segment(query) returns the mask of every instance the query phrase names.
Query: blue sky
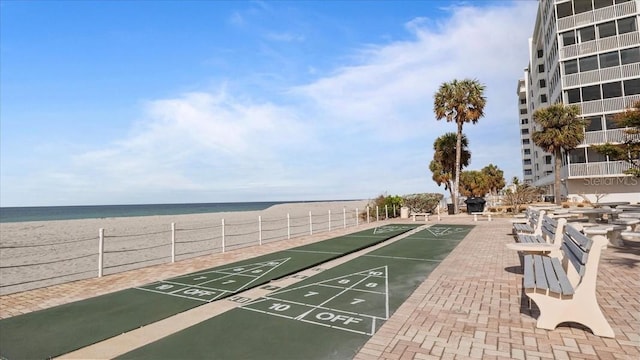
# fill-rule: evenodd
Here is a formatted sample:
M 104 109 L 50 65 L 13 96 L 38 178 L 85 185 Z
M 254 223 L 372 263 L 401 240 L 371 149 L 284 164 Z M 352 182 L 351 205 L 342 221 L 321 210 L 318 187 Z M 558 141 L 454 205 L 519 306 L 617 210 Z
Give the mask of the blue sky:
M 433 96 L 441 82 L 473 77 L 486 85 L 487 107 L 479 124 L 464 126 L 472 154 L 470 169 L 480 169 L 492 162 L 504 171 L 507 181 L 521 173 L 516 85 L 528 61 L 527 39 L 531 36 L 537 1 L 335 1 L 70 1 L 0 2 L 0 206 L 313 200 L 373 198 L 382 193 L 400 195 L 421 192 L 446 192 L 432 181 L 428 165 L 433 156 L 432 142 L 445 132 L 455 131 L 455 124 L 434 120 Z

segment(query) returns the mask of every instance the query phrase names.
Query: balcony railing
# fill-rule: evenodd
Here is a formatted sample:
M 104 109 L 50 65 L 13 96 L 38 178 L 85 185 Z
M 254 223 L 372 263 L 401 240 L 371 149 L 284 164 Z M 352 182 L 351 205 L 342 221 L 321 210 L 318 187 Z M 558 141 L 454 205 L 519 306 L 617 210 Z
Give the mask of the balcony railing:
M 561 179 L 570 179 L 596 177 L 619 176 L 630 176 L 623 173 L 632 166 L 627 162 L 623 161 L 610 161 L 608 162 L 602 162 L 580 163 L 565 165 L 561 168 Z M 534 184 L 536 186 L 543 186 L 553 184 L 556 176 L 553 173 L 537 179 Z
M 622 161 L 612 161 L 608 162 L 601 162 L 589 163 L 569 164 L 568 175 L 569 178 L 593 177 L 604 176 L 616 176 L 624 175 L 624 171 L 628 170 L 631 166 L 628 162 Z
M 580 145 L 592 145 L 608 143 L 621 143 L 625 142 L 628 138 L 636 139 L 640 139 L 640 134 L 635 134 L 631 135 L 625 132 L 625 129 L 621 128 L 619 129 L 615 129 L 595 131 L 591 131 L 585 132 L 585 137 L 583 143 Z
M 635 1 L 630 1 L 611 6 L 559 19 L 558 20 L 558 32 L 560 32 L 571 28 L 589 24 L 596 21 L 600 21 L 617 17 L 636 14 L 637 10 L 637 6 Z
M 603 52 L 621 47 L 625 47 L 635 45 L 640 42 L 640 33 L 637 31 L 604 38 L 561 47 L 559 52 L 561 61 L 573 57 L 584 56 L 596 53 L 597 52 Z
M 563 87 L 571 87 L 585 85 L 590 85 L 596 83 L 615 80 L 628 77 L 640 77 L 640 63 L 634 63 L 611 67 L 601 69 L 567 75 L 562 77 Z
M 628 96 L 599 100 L 597 100 L 580 103 L 581 109 L 581 114 L 584 116 L 591 114 L 595 114 L 605 112 L 610 112 L 621 111 L 627 108 L 631 108 L 635 102 L 640 101 L 640 95 L 632 95 Z

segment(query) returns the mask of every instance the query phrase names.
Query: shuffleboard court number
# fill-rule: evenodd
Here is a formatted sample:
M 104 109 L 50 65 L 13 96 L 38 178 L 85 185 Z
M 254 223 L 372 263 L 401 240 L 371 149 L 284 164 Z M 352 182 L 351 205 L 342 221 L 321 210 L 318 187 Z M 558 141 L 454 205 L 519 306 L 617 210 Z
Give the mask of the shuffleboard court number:
M 173 285 L 167 284 L 164 284 L 157 286 L 156 289 L 161 290 L 167 290 L 173 288 Z
M 341 284 L 347 284 L 351 281 L 348 279 L 341 279 L 343 280 L 339 280 L 338 283 Z
M 290 307 L 291 306 L 287 304 L 273 303 L 269 309 L 270 310 L 280 311 L 280 312 L 288 310 Z
M 351 301 L 351 305 L 353 305 L 364 302 L 366 301 L 363 299 L 354 298 L 352 302 Z
M 377 271 L 369 271 L 368 274 L 370 276 L 382 276 L 383 274 L 383 272 Z
M 312 296 L 317 295 L 320 293 L 318 292 L 312 291 L 308 291 L 308 293 L 304 295 L 304 297 L 308 297 Z
M 205 276 L 201 276 L 196 278 L 192 279 L 195 281 L 206 279 L 208 278 Z
M 375 287 L 379 284 L 375 283 L 368 283 L 364 286 L 371 288 Z
M 223 285 L 230 284 L 235 282 L 237 281 L 233 280 L 229 279 L 231 280 L 227 280 L 222 283 Z

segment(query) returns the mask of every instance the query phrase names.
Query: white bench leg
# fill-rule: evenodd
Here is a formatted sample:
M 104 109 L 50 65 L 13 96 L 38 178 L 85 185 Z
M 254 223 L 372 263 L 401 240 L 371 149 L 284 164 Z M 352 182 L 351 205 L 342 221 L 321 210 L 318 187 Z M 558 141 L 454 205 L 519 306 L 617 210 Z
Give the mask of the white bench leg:
M 550 297 L 546 294 L 534 293 L 529 293 L 529 298 L 534 301 L 540 310 L 540 315 L 537 321 L 537 327 L 542 329 L 553 330 L 561 323 L 566 322 L 574 322 L 579 323 L 591 329 L 594 335 L 605 337 L 614 338 L 614 332 L 604 316 L 600 308 L 595 299 L 587 298 L 569 300 L 569 299 L 562 300 Z
M 474 216 L 474 222 L 477 222 L 477 214 L 472 215 Z
M 491 214 L 487 214 L 488 218 L 489 223 L 491 220 L 492 222 Z

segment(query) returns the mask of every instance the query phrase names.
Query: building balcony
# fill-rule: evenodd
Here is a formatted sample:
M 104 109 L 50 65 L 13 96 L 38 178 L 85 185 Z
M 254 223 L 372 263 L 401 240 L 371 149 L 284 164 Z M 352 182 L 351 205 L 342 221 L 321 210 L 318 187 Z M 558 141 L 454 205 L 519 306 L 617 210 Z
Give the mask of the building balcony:
M 595 145 L 607 143 L 622 143 L 631 137 L 635 139 L 640 139 L 640 134 L 628 135 L 630 134 L 625 133 L 625 129 L 615 129 L 595 131 L 591 131 L 585 132 L 585 137 L 581 145 Z
M 596 53 L 609 51 L 614 49 L 627 47 L 637 45 L 640 41 L 640 33 L 637 31 L 585 42 L 561 47 L 559 52 L 560 60 L 566 60 L 570 58 L 595 54 Z
M 637 0 L 622 3 L 607 7 L 558 19 L 557 24 L 558 32 L 560 32 L 573 28 L 591 24 L 597 22 L 611 19 L 624 16 L 637 14 L 638 4 Z
M 592 114 L 600 114 L 604 112 L 614 112 L 621 111 L 627 108 L 631 108 L 635 102 L 640 101 L 640 95 L 629 95 L 631 96 L 620 97 L 590 101 L 575 104 L 581 106 L 581 115 L 586 116 Z
M 561 179 L 574 179 L 600 177 L 611 177 L 630 176 L 623 173 L 632 166 L 627 162 L 623 161 L 606 161 L 604 162 L 576 163 L 562 166 L 561 171 Z M 540 178 L 535 182 L 534 186 L 543 186 L 553 184 L 555 177 L 553 173 Z
M 592 85 L 596 83 L 613 81 L 624 78 L 635 78 L 640 77 L 640 63 L 633 63 L 619 66 L 610 67 L 591 71 L 577 73 L 563 76 L 562 79 L 563 88 L 588 85 Z

